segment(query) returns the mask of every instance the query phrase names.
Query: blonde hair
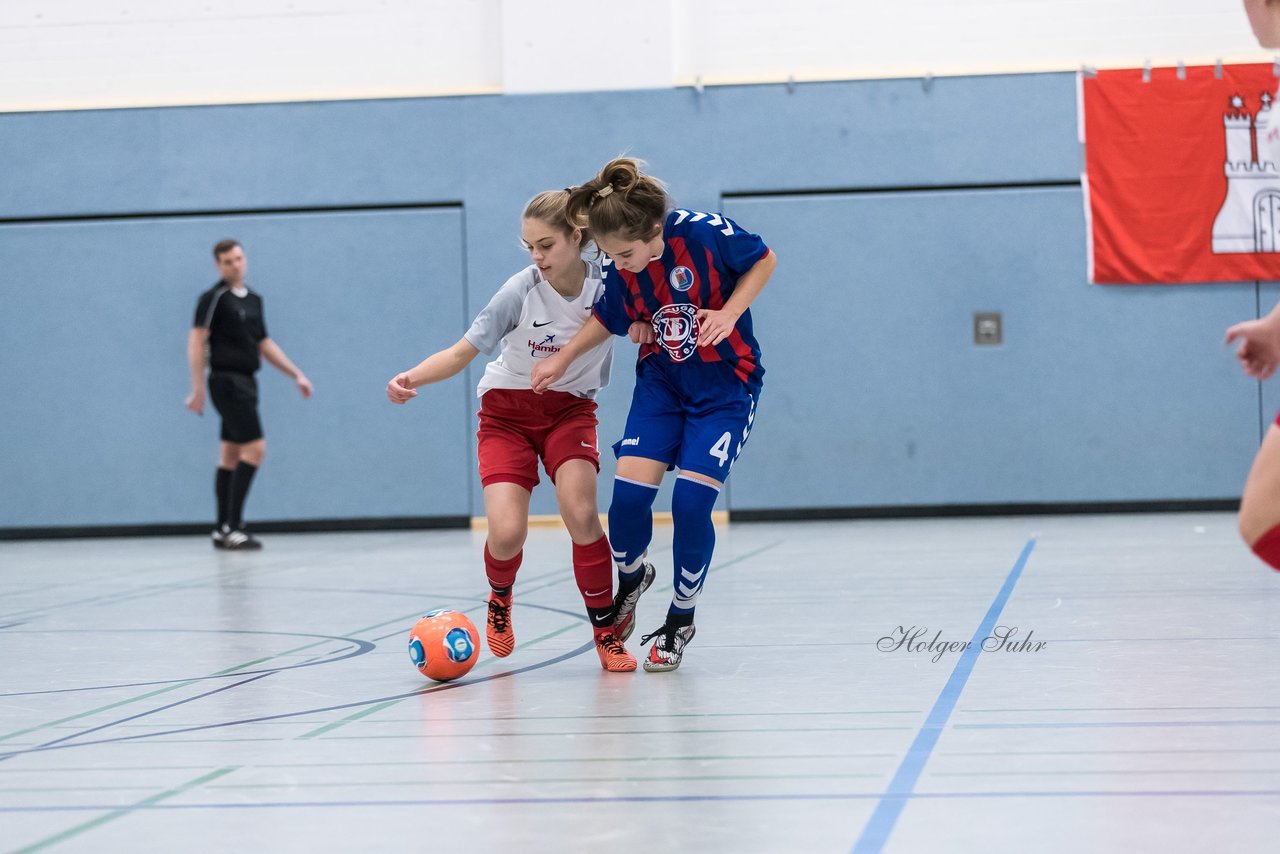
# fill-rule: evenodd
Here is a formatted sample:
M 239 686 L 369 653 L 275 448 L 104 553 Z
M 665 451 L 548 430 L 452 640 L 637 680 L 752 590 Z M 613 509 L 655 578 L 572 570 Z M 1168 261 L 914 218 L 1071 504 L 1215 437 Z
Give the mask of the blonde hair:
M 568 195 L 566 215 L 570 221 L 588 227 L 594 235 L 615 235 L 626 241 L 649 240 L 656 236 L 672 204 L 663 181 L 643 173 L 644 162 L 634 158 L 621 157 L 608 162 L 595 178 L 572 190 Z
M 562 190 L 550 190 L 539 193 L 528 202 L 523 213 L 523 219 L 535 219 L 557 228 L 570 237 L 575 229 L 581 229 L 580 246 L 585 247 L 590 240 L 587 228 L 576 223 L 567 216 L 567 204 L 573 188 L 567 188 Z

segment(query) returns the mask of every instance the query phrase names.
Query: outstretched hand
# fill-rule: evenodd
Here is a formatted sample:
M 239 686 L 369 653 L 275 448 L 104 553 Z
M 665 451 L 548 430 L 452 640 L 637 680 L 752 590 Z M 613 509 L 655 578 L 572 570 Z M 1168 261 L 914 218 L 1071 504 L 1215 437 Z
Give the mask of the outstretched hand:
M 304 399 L 309 399 L 313 393 L 313 385 L 305 375 L 299 373 L 295 379 L 295 382 L 299 391 Z
M 408 372 L 404 372 L 395 376 L 388 382 L 386 390 L 388 399 L 395 404 L 403 404 L 412 398 L 417 396 L 417 392 L 413 388 Z
M 1280 361 L 1280 332 L 1268 318 L 1234 324 L 1226 331 L 1226 344 L 1239 343 L 1236 354 L 1246 374 L 1260 380 L 1266 380 L 1274 374 Z

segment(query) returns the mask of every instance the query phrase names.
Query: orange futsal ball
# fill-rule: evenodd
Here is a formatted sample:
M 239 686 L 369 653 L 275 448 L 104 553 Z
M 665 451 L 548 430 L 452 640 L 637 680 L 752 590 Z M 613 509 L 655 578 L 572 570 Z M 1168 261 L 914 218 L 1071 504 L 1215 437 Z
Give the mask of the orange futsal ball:
M 409 655 L 415 666 L 424 676 L 437 681 L 446 682 L 463 676 L 473 667 L 478 657 L 480 646 L 476 628 L 464 614 L 452 610 L 442 609 L 428 613 L 415 623 L 409 634 Z

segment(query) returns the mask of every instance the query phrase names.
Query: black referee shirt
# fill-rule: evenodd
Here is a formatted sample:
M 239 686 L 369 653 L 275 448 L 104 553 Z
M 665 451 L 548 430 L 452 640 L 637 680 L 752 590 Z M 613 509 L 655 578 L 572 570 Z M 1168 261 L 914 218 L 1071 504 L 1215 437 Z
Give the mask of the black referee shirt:
M 261 367 L 259 344 L 268 337 L 261 296 L 251 290 L 243 297 L 237 297 L 225 283 L 221 281 L 201 295 L 198 301 L 194 321 L 194 327 L 209 329 L 210 368 L 215 371 L 230 371 L 253 374 Z

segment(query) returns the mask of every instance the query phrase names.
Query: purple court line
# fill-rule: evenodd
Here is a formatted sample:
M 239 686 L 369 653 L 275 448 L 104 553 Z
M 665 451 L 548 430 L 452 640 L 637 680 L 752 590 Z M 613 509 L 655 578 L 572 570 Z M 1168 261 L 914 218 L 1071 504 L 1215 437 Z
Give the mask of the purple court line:
M 162 680 L 37 691 L 0 692 L 0 698 L 8 697 L 74 693 L 123 688 L 199 682 L 207 680 L 237 678 L 248 675 L 267 674 L 338 662 L 365 654 L 376 648 L 376 643 L 343 636 L 332 636 L 309 633 L 223 629 L 110 629 L 94 628 L 95 633 L 127 632 L 153 634 L 174 633 L 241 634 L 294 637 L 339 642 L 354 645 L 354 649 L 349 653 L 338 658 L 329 658 L 337 652 L 331 652 L 317 660 L 290 665 L 252 670 L 243 670 L 200 676 L 184 677 Z M 64 630 L 32 630 L 21 634 L 59 634 Z
M 75 744 L 66 744 L 71 740 L 173 708 L 245 685 L 267 677 L 271 673 L 263 673 L 247 679 L 208 691 L 189 698 L 144 711 L 128 717 L 106 723 L 28 748 L 8 752 L 0 753 L 0 763 L 23 754 L 86 744 L 103 743 L 102 741 L 94 742 L 82 742 Z
M 610 797 L 590 796 L 579 797 L 362 800 L 357 801 L 239 802 L 218 802 L 199 804 L 175 804 L 161 803 L 137 807 L 137 811 L 342 808 L 387 807 L 530 805 L 636 803 L 816 801 L 845 801 L 880 800 L 881 793 L 813 793 L 808 794 L 745 795 L 623 796 Z M 1280 789 L 1253 790 L 1153 790 L 1131 791 L 1088 790 L 1070 791 L 993 791 L 938 793 L 914 793 L 904 796 L 912 800 L 955 800 L 1007 798 L 1228 797 L 1272 797 L 1280 795 Z M 119 804 L 82 804 L 78 805 L 12 807 L 0 806 L 0 813 L 46 813 L 100 811 L 119 808 Z
M 595 646 L 593 639 L 577 648 L 550 659 L 513 670 L 481 677 L 440 684 L 394 695 L 331 706 L 250 718 L 98 740 L 48 744 L 0 753 L 0 762 L 24 754 L 96 745 L 120 743 L 194 732 L 206 731 L 247 724 L 292 718 L 369 706 L 376 704 L 475 685 L 544 668 L 583 654 Z M 126 722 L 151 713 L 187 703 L 209 695 L 204 694 L 106 725 L 110 726 Z M 86 732 L 66 736 L 58 742 L 81 737 Z M 237 686 L 232 684 L 208 693 L 215 693 Z M 271 674 L 267 673 L 253 678 L 259 679 Z

